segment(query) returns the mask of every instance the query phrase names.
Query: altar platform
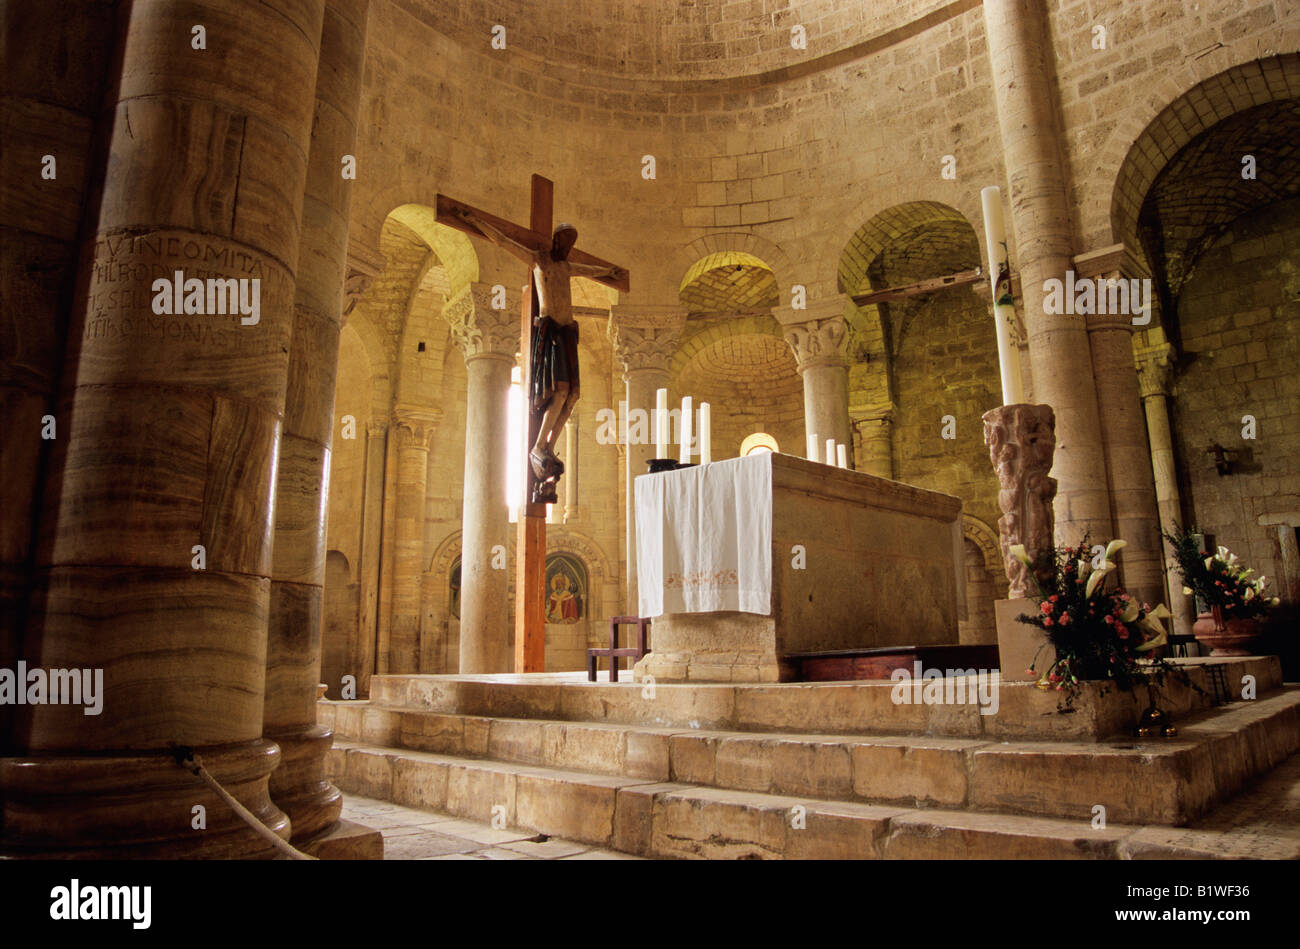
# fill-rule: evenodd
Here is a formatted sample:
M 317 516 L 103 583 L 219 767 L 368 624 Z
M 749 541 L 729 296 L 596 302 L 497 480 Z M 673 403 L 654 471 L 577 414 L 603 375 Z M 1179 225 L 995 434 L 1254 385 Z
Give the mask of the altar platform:
M 799 679 L 800 666 L 785 659 L 789 655 L 903 645 L 927 646 L 958 643 L 957 622 L 965 613 L 960 500 L 952 496 L 784 454 L 760 454 L 636 478 L 639 612 L 652 618 L 651 653 L 635 665 L 634 680 L 652 676 L 656 681 L 775 682 Z

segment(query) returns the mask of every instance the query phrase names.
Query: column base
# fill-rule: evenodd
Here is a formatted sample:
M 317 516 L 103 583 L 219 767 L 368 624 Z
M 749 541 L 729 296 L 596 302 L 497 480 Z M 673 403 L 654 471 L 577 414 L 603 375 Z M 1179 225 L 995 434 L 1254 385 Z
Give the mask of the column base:
M 321 724 L 276 732 L 265 736 L 281 747 L 280 764 L 270 776 L 269 789 L 273 803 L 287 814 L 292 824 L 292 841 L 296 844 L 339 822 L 343 800 L 342 793 L 328 781 L 325 775 L 325 760 L 332 744 L 333 730 Z
M 1034 601 L 1027 598 L 994 600 L 994 609 L 999 655 L 1000 676 L 1003 681 L 1037 681 L 1054 660 L 1054 651 L 1047 641 L 1045 633 L 1037 627 L 1017 621 L 1021 614 L 1032 614 L 1035 607 Z M 1026 672 L 1037 658 L 1036 673 Z
M 384 840 L 381 832 L 350 821 L 340 820 L 309 838 L 296 843 L 299 850 L 321 860 L 383 860 Z
M 171 859 L 179 858 L 268 859 L 277 856 L 277 852 L 196 776 L 179 766 L 169 751 L 133 755 L 76 756 L 60 754 L 0 758 L 0 824 L 4 829 L 3 856 L 51 859 Z M 196 748 L 205 767 L 222 786 L 281 838 L 289 839 L 291 821 L 270 799 L 267 779 L 281 758 L 276 743 L 262 739 L 246 743 Z

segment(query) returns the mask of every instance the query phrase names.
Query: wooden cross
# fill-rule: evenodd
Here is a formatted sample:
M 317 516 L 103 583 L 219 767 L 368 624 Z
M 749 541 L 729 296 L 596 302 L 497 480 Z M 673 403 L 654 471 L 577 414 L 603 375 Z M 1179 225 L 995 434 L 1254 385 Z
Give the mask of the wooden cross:
M 542 413 L 530 410 L 523 456 L 525 469 L 524 488 L 517 538 L 515 673 L 544 671 L 545 610 L 546 504 L 531 502 L 536 479 L 527 456 L 538 435 Z M 436 203 L 436 221 L 475 236 L 486 237 L 482 230 L 459 215 L 458 209 L 468 210 L 511 239 L 539 253 L 549 253 L 553 242 L 553 181 L 534 173 L 531 178 L 531 207 L 529 227 L 520 226 L 439 194 Z M 531 392 L 532 326 L 539 304 L 531 270 L 522 297 L 521 334 L 521 374 L 526 403 Z M 615 270 L 614 265 L 574 248 L 569 251 L 567 259 L 572 263 Z M 590 278 L 625 293 L 630 289 L 627 271 L 620 271 L 617 276 Z

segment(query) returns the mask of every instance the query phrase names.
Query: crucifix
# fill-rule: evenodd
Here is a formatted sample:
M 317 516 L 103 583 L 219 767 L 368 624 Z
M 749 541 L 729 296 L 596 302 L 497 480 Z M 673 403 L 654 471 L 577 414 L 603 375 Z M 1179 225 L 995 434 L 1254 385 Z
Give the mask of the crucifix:
M 531 179 L 530 227 L 524 227 L 438 194 L 436 221 L 493 242 L 530 265 L 530 279 L 522 294 L 521 345 L 522 379 L 529 419 L 525 450 L 525 496 L 518 523 L 517 541 L 515 673 L 544 671 L 545 624 L 545 529 L 547 504 L 557 502 L 556 484 L 565 467 L 553 453 L 556 440 L 579 398 L 578 329 L 572 310 L 570 280 L 584 276 L 625 293 L 629 291 L 629 271 L 576 249 L 577 229 L 566 223 L 553 229 L 553 181 L 534 173 Z

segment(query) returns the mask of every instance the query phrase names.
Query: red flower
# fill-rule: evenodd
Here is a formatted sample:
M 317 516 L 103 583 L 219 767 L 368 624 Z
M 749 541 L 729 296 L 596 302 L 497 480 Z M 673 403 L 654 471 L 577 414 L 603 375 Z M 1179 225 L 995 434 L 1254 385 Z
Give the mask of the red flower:
M 1044 617 L 1043 621 L 1044 627 L 1051 627 L 1053 624 L 1053 620 L 1049 617 Z
M 1115 620 L 1114 616 L 1108 615 L 1104 617 L 1104 621 L 1109 624 L 1113 624 Z
M 1060 625 L 1066 625 L 1070 622 L 1070 617 L 1068 613 L 1062 615 L 1059 621 Z
M 1043 614 L 1050 614 L 1052 611 L 1052 607 L 1050 603 L 1045 601 L 1046 602 L 1042 602 L 1040 607 Z
M 1056 594 L 1052 594 L 1049 598 L 1050 603 L 1055 603 L 1059 600 L 1059 596 Z
M 1127 640 L 1129 637 L 1129 631 L 1125 626 L 1119 625 L 1117 629 L 1117 635 L 1122 640 Z

